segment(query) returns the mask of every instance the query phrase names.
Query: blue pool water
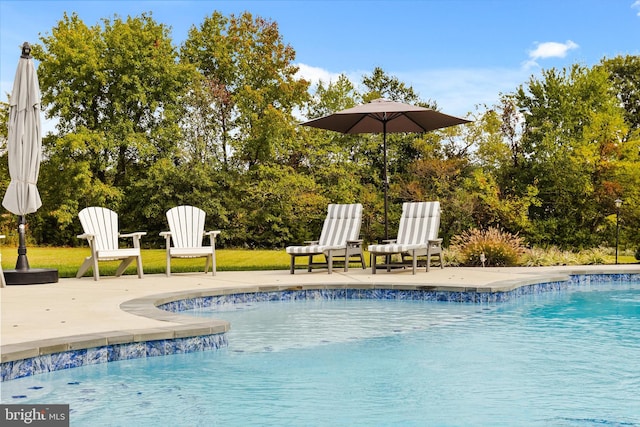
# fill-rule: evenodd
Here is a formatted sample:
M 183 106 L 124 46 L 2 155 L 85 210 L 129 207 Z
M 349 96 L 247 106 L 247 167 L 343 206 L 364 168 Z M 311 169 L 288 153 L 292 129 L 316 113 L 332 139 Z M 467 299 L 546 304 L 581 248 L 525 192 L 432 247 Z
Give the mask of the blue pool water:
M 70 403 L 72 425 L 83 426 L 199 426 L 236 426 L 259 425 L 282 426 L 390 426 L 640 426 L 640 283 L 594 284 L 574 290 L 526 296 L 500 304 L 465 304 L 440 302 L 360 300 L 273 302 L 229 306 L 222 310 L 201 309 L 190 312 L 197 316 L 211 316 L 230 320 L 229 347 L 221 350 L 123 361 L 59 371 L 2 383 L 2 403 Z

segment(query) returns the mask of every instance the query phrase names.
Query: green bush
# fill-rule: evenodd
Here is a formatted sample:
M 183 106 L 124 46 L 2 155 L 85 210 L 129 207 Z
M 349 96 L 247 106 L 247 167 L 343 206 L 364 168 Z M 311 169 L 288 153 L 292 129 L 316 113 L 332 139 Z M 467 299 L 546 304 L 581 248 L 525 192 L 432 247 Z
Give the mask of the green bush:
M 579 256 L 580 264 L 585 265 L 591 265 L 604 264 L 606 263 L 605 259 L 606 253 L 605 249 L 599 248 L 595 248 L 591 249 L 588 249 L 584 251 L 580 252 Z
M 579 255 L 576 254 L 570 251 L 563 251 L 554 246 L 545 249 L 537 247 L 525 249 L 521 255 L 520 260 L 520 264 L 524 266 L 548 266 L 571 265 L 575 265 L 579 264 Z
M 525 249 L 523 245 L 523 239 L 518 236 L 490 226 L 487 230 L 471 229 L 453 237 L 450 246 L 452 250 L 457 251 L 460 255 L 459 260 L 462 265 L 469 266 L 482 266 L 481 253 L 485 256 L 485 266 L 513 266 L 518 265 L 519 258 Z
M 443 262 L 445 266 L 453 267 L 457 267 L 461 265 L 461 255 L 456 248 L 451 247 L 443 249 Z

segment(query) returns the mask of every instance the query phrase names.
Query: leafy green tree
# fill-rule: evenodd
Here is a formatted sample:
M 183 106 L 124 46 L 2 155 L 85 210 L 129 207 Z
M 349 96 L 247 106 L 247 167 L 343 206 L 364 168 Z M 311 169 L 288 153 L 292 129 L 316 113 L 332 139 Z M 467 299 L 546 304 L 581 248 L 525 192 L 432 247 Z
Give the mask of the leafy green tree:
M 64 14 L 63 18 L 53 29 L 50 35 L 41 37 L 42 44 L 34 47 L 33 54 L 40 62 L 39 73 L 43 104 L 48 116 L 57 118 L 57 135 L 43 141 L 48 164 L 43 168 L 52 172 L 56 169 L 67 175 L 64 182 L 67 187 L 60 186 L 60 177 L 51 176 L 44 181 L 51 186 L 43 188 L 48 195 L 44 214 L 53 216 L 61 227 L 68 225 L 77 210 L 87 205 L 106 205 L 123 212 L 132 222 L 139 213 L 139 200 L 126 199 L 127 187 L 145 176 L 149 166 L 159 159 L 173 155 L 180 131 L 176 123 L 176 104 L 192 75 L 190 67 L 177 63 L 177 52 L 171 41 L 168 27 L 153 20 L 150 13 L 137 17 L 102 19 L 102 25 L 86 26 L 76 14 Z
M 625 116 L 630 132 L 640 132 L 640 55 L 629 55 L 624 57 L 620 56 L 610 59 L 602 59 L 601 64 L 610 74 L 609 78 L 612 83 L 613 88 L 619 100 L 621 101 L 626 113 Z
M 316 191 L 320 192 L 325 200 L 332 203 L 363 203 L 365 217 L 373 211 L 365 199 L 366 191 L 366 181 L 372 177 L 365 170 L 369 162 L 363 146 L 371 141 L 359 135 L 351 135 L 308 127 L 300 127 L 298 136 L 302 142 L 290 155 L 291 165 L 300 173 L 311 178 L 316 185 Z M 354 86 L 345 76 L 341 74 L 336 81 L 327 84 L 320 82 L 317 86 L 308 103 L 306 115 L 309 119 L 324 116 L 356 105 L 359 101 L 359 95 Z M 317 215 L 323 219 L 326 214 L 326 204 L 317 206 Z M 363 224 L 362 233 L 367 239 L 371 233 L 371 228 Z M 365 224 L 372 224 L 370 217 L 365 219 Z M 316 223 L 316 239 L 319 232 L 318 228 Z
M 259 164 L 284 161 L 290 145 L 296 143 L 293 111 L 301 107 L 307 96 L 308 82 L 294 78 L 298 68 L 292 64 L 296 54 L 293 48 L 283 42 L 276 23 L 259 17 L 254 19 L 250 13 L 246 12 L 239 16 L 232 15 L 228 18 L 215 11 L 198 28 L 192 27 L 181 51 L 181 60 L 194 65 L 203 77 L 209 90 L 206 117 L 212 119 L 213 140 L 217 141 L 220 152 L 231 154 L 237 168 L 250 168 Z
M 612 175 L 618 161 L 623 137 L 626 133 L 624 113 L 614 95 L 606 72 L 599 68 L 589 69 L 575 65 L 569 70 L 558 71 L 554 69 L 543 72 L 542 80 L 531 78 L 526 88 L 521 86 L 516 93 L 517 105 L 525 111 L 525 129 L 522 139 L 523 161 L 517 178 L 522 183 L 535 185 L 539 190 L 540 206 L 532 206 L 529 210 L 530 217 L 536 229 L 530 239 L 537 244 L 554 244 L 563 247 L 592 247 L 602 243 L 603 237 L 597 231 L 614 199 L 619 195 L 620 187 Z

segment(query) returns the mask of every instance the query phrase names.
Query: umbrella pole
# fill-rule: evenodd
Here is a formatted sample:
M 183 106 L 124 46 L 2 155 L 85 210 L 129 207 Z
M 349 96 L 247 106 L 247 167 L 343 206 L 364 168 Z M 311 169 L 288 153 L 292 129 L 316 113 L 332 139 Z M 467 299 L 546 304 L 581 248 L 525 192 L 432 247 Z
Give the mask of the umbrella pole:
M 383 154 L 384 168 L 383 177 L 384 207 L 384 213 L 385 235 L 385 240 L 389 240 L 388 225 L 388 195 L 387 195 L 389 183 L 388 183 L 387 160 L 386 132 L 386 119 L 383 123 Z
M 20 215 L 19 223 L 18 227 L 19 239 L 18 256 L 16 264 L 16 270 L 29 270 L 29 263 L 26 255 L 27 251 L 26 247 L 25 228 L 26 221 L 24 215 Z

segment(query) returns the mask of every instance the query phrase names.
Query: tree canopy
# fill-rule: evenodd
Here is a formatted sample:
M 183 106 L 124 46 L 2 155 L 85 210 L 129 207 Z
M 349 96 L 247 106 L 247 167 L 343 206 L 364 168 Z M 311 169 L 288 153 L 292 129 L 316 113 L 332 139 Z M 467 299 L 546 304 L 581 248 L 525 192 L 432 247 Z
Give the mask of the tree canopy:
M 106 206 L 120 213 L 124 228 L 148 230 L 144 246 L 162 247 L 158 232 L 166 228 L 164 213 L 173 206 L 191 203 L 207 211 L 207 226 L 222 230 L 220 246 L 280 248 L 318 236 L 328 203 L 362 203 L 364 207 L 363 238 L 369 243 L 383 238 L 382 135 L 350 135 L 299 126 L 301 120 L 319 117 L 381 97 L 437 109 L 437 100 L 423 100 L 412 87 L 378 67 L 355 83 L 343 75 L 332 81 L 312 85 L 297 76 L 294 48 L 285 42 L 276 23 L 247 13 L 225 16 L 216 11 L 191 28 L 185 41 L 179 47 L 173 42 L 170 27 L 155 21 L 151 13 L 130 17 L 112 16 L 89 28 L 77 15 L 65 16 L 34 47 L 46 116 L 56 120 L 56 129 L 45 137 L 39 187 L 44 205 L 29 220 L 32 240 L 43 245 L 77 245 L 79 229 L 77 214 L 84 206 Z M 523 237 L 527 244 L 580 248 L 613 244 L 617 198 L 624 201 L 621 211 L 623 245 L 640 246 L 638 207 L 640 180 L 640 57 L 604 58 L 597 66 L 546 70 L 502 96 L 498 104 L 470 113 L 473 123 L 423 134 L 393 134 L 388 137 L 390 230 L 395 230 L 403 201 L 440 200 L 443 210 L 441 233 L 445 242 L 471 228 L 500 228 Z M 1 190 L 8 185 L 6 150 L 7 103 L 0 107 Z M 0 218 L 3 233 L 12 236 L 16 219 L 6 215 Z

